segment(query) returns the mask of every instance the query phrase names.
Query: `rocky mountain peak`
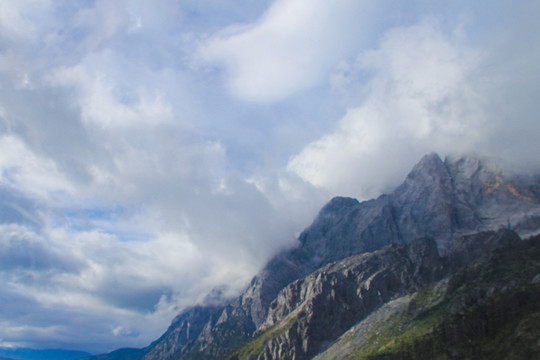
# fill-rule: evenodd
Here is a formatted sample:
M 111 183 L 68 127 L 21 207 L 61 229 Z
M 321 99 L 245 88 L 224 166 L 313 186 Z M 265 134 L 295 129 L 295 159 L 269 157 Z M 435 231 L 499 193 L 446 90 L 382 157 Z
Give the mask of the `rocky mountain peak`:
M 407 202 L 414 198 L 419 199 L 423 197 L 426 201 L 434 197 L 447 197 L 452 191 L 452 177 L 446 165 L 437 154 L 433 153 L 423 157 L 420 162 L 415 165 L 406 178 L 402 185 L 397 188 L 393 193 L 400 200 Z
M 426 180 L 437 181 L 441 181 L 449 176 L 448 171 L 444 163 L 441 159 L 439 155 L 435 153 L 430 154 L 426 155 L 415 165 L 406 178 L 406 182 L 410 181 L 413 182 L 418 181 L 425 182 Z

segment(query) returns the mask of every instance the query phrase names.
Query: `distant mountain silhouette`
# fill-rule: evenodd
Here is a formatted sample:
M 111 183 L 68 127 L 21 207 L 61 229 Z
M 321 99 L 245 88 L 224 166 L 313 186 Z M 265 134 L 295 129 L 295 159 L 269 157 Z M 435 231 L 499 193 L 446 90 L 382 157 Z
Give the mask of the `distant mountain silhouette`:
M 86 352 L 81 351 L 77 351 L 57 349 L 49 349 L 41 350 L 26 348 L 14 348 L 0 347 L 0 360 L 7 359 L 16 359 L 39 360 L 71 360 L 80 358 L 85 356 L 89 356 L 90 354 Z

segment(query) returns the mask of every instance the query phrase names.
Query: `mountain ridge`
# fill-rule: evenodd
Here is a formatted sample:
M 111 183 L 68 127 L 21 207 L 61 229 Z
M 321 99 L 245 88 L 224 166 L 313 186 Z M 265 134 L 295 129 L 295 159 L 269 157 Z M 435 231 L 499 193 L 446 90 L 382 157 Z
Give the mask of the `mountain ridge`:
M 454 263 L 455 257 L 439 255 L 433 239 L 421 238 L 407 244 L 391 244 L 380 250 L 350 257 L 330 264 L 301 279 L 290 284 L 282 290 L 270 307 L 269 320 L 246 346 L 237 351 L 229 358 L 266 360 L 275 359 L 309 359 L 318 354 L 354 325 L 391 300 L 415 293 L 463 268 L 460 263 Z M 522 240 L 513 232 L 508 230 L 501 230 L 497 232 L 484 232 L 463 238 L 459 249 L 466 248 L 472 245 L 481 250 L 469 256 L 469 262 L 473 263 L 484 256 L 502 247 L 518 243 Z M 254 341 L 260 345 L 254 349 L 248 345 Z
M 288 285 L 303 279 L 318 269 L 352 256 L 375 252 L 389 245 L 410 246 L 419 238 L 432 238 L 434 249 L 444 255 L 459 251 L 453 248 L 456 239 L 482 231 L 510 228 L 523 235 L 531 234 L 540 229 L 540 187 L 538 182 L 525 177 L 506 175 L 499 169 L 491 167 L 483 161 L 472 157 L 443 160 L 435 153 L 424 156 L 413 168 L 402 184 L 392 192 L 371 200 L 361 202 L 355 199 L 343 197 L 334 198 L 322 208 L 312 224 L 303 231 L 298 239 L 298 246 L 273 257 L 262 271 L 256 275 L 243 293 L 228 303 L 197 306 L 185 310 L 177 316 L 165 334 L 144 351 L 143 360 L 192 359 L 212 359 L 224 357 L 261 332 L 267 324 L 273 302 Z M 463 259 L 460 267 L 467 263 L 466 256 L 475 253 L 465 246 L 454 260 Z

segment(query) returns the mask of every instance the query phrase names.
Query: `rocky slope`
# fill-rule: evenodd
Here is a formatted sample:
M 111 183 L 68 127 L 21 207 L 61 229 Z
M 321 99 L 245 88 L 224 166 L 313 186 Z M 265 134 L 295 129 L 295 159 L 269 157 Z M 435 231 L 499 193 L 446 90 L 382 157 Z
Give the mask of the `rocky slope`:
M 478 248 L 461 236 L 491 229 L 510 228 L 524 236 L 540 230 L 540 178 L 509 175 L 483 161 L 469 157 L 441 160 L 437 154 L 429 154 L 421 160 L 397 189 L 376 199 L 362 202 L 349 198 L 334 198 L 322 209 L 312 225 L 300 235 L 298 247 L 275 256 L 238 298 L 222 305 L 200 306 L 187 309 L 174 320 L 169 329 L 161 338 L 144 351 L 143 360 L 187 359 L 213 359 L 227 356 L 256 335 L 268 359 L 281 353 L 283 358 L 298 359 L 313 355 L 323 347 L 325 342 L 333 339 L 359 319 L 399 294 L 438 279 L 453 266 L 457 267 L 465 265 L 478 256 Z M 335 297 L 351 301 L 328 309 L 329 313 L 339 318 L 334 327 L 313 315 L 313 311 Z M 403 267 L 387 268 L 379 264 L 368 270 L 357 262 L 364 257 L 381 260 L 386 256 L 391 257 L 399 254 L 409 255 L 391 259 Z M 274 344 L 261 342 L 261 334 L 267 334 L 279 331 L 279 337 L 272 336 Z M 378 292 L 372 293 L 365 299 L 360 296 L 365 286 L 378 288 Z M 337 290 L 324 284 L 326 280 L 342 283 Z M 356 309 L 352 318 L 340 306 Z M 284 355 L 296 340 L 294 355 Z M 303 343 L 308 334 L 301 331 L 315 332 L 307 343 Z M 282 322 L 292 316 L 296 319 L 291 324 Z M 432 268 L 421 265 L 428 260 L 432 262 Z M 429 238 L 434 240 L 414 240 L 419 238 Z M 359 257 L 343 260 L 355 255 Z M 439 253 L 448 257 L 440 258 Z M 300 321 L 297 316 L 304 314 Z
M 270 306 L 267 318 L 259 330 L 260 334 L 254 339 L 259 345 L 241 349 L 231 357 L 245 359 L 308 359 L 319 352 L 327 341 L 332 341 L 365 316 L 389 300 L 411 289 L 424 286 L 441 277 L 445 270 L 444 263 L 438 254 L 433 240 L 420 239 L 410 245 L 400 244 L 390 245 L 382 250 L 355 256 L 328 265 L 303 278 L 292 283 L 282 290 Z
M 513 242 L 486 254 L 456 273 L 417 292 L 400 297 L 389 302 L 352 327 L 327 349 L 314 358 L 318 360 L 343 359 L 527 359 L 540 358 L 540 243 L 540 235 L 521 242 Z
M 230 356 L 230 359 L 255 359 L 259 360 L 282 359 L 309 359 L 324 350 L 327 346 L 350 328 L 389 301 L 418 291 L 456 271 L 462 267 L 462 250 L 474 247 L 475 251 L 468 253 L 466 259 L 469 264 L 503 246 L 518 243 L 521 239 L 513 232 L 506 229 L 498 232 L 487 232 L 465 237 L 459 240 L 459 245 L 449 250 L 449 255 L 445 257 L 439 256 L 434 241 L 426 238 L 418 239 L 408 244 L 392 244 L 378 251 L 350 257 L 326 266 L 303 278 L 292 283 L 282 290 L 275 300 L 271 303 L 267 319 L 254 338 Z

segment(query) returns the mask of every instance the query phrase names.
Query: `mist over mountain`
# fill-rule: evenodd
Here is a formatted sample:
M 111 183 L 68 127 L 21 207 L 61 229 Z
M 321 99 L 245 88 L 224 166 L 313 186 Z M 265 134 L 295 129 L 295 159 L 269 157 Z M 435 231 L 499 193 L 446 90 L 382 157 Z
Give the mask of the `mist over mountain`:
M 363 202 L 351 198 L 337 197 L 326 204 L 312 223 L 298 238 L 298 245 L 275 256 L 259 274 L 255 276 L 245 291 L 233 300 L 219 299 L 218 292 L 205 303 L 185 309 L 172 322 L 165 334 L 146 348 L 123 357 L 114 352 L 98 359 L 139 359 L 152 360 L 185 359 L 308 359 L 327 350 L 342 354 L 334 358 L 347 358 L 357 347 L 374 346 L 356 341 L 339 347 L 347 333 L 355 326 L 368 326 L 371 330 L 375 323 L 389 318 L 389 314 L 375 315 L 379 309 L 390 308 L 391 313 L 402 314 L 404 304 L 409 304 L 430 287 L 441 290 L 453 305 L 429 329 L 445 329 L 461 311 L 477 311 L 476 305 L 490 303 L 498 293 L 530 299 L 538 287 L 538 240 L 530 241 L 520 249 L 523 239 L 540 232 L 540 176 L 528 174 L 507 173 L 491 161 L 470 156 L 441 158 L 435 153 L 424 156 L 413 168 L 402 184 L 391 193 Z M 511 269 L 496 270 L 511 278 L 510 283 L 489 285 L 487 278 L 470 285 L 471 279 L 456 276 L 499 249 L 518 245 L 514 252 L 530 251 L 527 274 L 521 281 L 532 286 L 525 293 L 513 294 L 518 287 L 513 276 L 518 270 L 514 253 L 509 260 Z M 468 295 L 472 300 L 455 300 L 457 295 L 448 286 L 460 280 L 473 289 Z M 455 348 L 466 353 L 456 337 L 423 337 L 430 332 L 422 332 L 418 341 L 453 341 Z M 527 309 L 519 314 L 524 322 L 532 312 L 539 310 L 530 300 L 525 300 Z M 392 350 L 399 354 L 409 351 L 405 338 L 403 347 Z M 439 303 L 435 301 L 422 305 L 426 312 Z M 412 327 L 415 323 L 418 313 L 409 313 Z M 496 330 L 506 327 L 504 316 Z M 357 325 L 370 318 L 369 325 Z M 403 332 L 409 324 L 402 323 Z M 374 354 L 380 350 L 369 347 Z M 479 342 L 488 335 L 482 334 Z

